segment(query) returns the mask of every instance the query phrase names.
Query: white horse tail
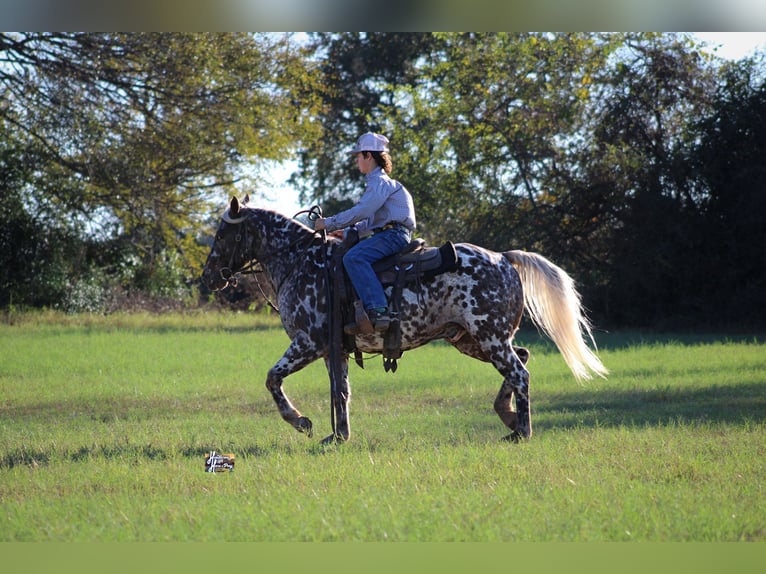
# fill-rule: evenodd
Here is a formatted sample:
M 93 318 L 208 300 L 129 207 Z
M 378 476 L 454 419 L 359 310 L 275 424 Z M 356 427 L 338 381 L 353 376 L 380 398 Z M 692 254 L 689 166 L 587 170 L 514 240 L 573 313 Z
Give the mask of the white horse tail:
M 517 250 L 502 253 L 517 270 L 520 276 L 524 292 L 524 304 L 533 321 L 556 345 L 574 376 L 579 380 L 592 378 L 592 373 L 605 378 L 609 372 L 597 356 L 588 346 L 587 340 L 596 348 L 589 322 L 583 311 L 580 295 L 576 289 L 573 280 L 560 268 L 539 254 Z

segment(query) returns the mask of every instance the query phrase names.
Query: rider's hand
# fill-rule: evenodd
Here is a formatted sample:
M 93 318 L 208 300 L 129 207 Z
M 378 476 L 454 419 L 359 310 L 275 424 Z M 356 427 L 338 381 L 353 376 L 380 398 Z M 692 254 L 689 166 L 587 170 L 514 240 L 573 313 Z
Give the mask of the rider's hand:
M 320 218 L 315 221 L 314 222 L 314 228 L 316 231 L 320 231 L 325 229 L 326 228 L 325 224 L 325 220 L 324 218 Z

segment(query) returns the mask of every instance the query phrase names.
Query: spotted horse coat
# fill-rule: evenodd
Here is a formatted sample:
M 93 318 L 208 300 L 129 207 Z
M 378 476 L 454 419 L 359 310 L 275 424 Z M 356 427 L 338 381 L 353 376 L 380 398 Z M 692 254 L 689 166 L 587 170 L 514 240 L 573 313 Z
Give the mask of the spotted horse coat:
M 564 271 L 540 255 L 517 250 L 498 253 L 467 243 L 456 244 L 458 267 L 427 282 L 405 286 L 400 307 L 402 352 L 442 338 L 466 355 L 492 364 L 503 379 L 493 407 L 510 432 L 505 438 L 511 441 L 532 436 L 530 412 L 529 377 L 525 356 L 511 345 L 525 308 L 537 326 L 554 341 L 576 378 L 607 375 L 607 370 L 587 343 L 594 341 L 573 281 Z M 321 358 L 331 370 L 328 330 L 327 265 L 341 241 L 331 237 L 325 238 L 302 223 L 270 210 L 253 207 L 234 198 L 223 216 L 203 272 L 203 280 L 210 290 L 222 290 L 236 279 L 236 274 L 259 263 L 274 292 L 282 324 L 292 343 L 267 374 L 266 385 L 283 419 L 299 431 L 312 437 L 313 425 L 293 404 L 283 391 L 283 379 Z M 337 392 L 341 398 L 336 408 L 335 431 L 322 442 L 347 441 L 350 435 L 348 403 L 351 395 L 348 374 L 349 356 L 343 351 Z M 376 333 L 356 336 L 357 349 L 366 353 L 382 353 L 384 337 Z

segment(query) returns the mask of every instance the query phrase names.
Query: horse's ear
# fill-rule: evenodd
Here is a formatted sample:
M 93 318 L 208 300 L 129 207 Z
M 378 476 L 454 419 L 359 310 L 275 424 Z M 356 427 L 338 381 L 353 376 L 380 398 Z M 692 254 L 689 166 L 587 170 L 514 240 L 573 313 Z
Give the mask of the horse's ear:
M 229 212 L 229 217 L 237 217 L 240 209 L 240 205 L 239 201 L 236 196 L 233 196 L 231 200 Z
M 243 201 L 243 204 L 247 205 L 250 201 L 250 197 L 247 193 Z

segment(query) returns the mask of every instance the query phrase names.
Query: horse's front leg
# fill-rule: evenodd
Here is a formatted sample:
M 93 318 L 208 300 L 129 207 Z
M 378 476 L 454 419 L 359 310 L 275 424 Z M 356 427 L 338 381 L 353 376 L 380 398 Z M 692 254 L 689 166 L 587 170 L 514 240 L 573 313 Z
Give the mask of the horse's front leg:
M 350 433 L 349 412 L 348 407 L 351 393 L 348 377 L 348 356 L 344 355 L 342 359 L 339 361 L 338 372 L 334 375 L 330 357 L 326 358 L 325 361 L 329 375 L 332 389 L 333 384 L 337 385 L 335 392 L 331 392 L 331 411 L 334 426 L 333 433 L 323 439 L 321 444 L 329 444 L 335 442 L 346 442 L 350 437 Z M 332 378 L 336 378 L 335 382 Z
M 283 380 L 291 374 L 298 371 L 319 358 L 320 353 L 305 334 L 299 334 L 292 342 L 279 361 L 269 370 L 266 381 L 266 386 L 275 401 L 281 417 L 298 431 L 307 434 L 310 438 L 313 434 L 313 426 L 311 420 L 300 413 L 283 392 L 282 387 Z

